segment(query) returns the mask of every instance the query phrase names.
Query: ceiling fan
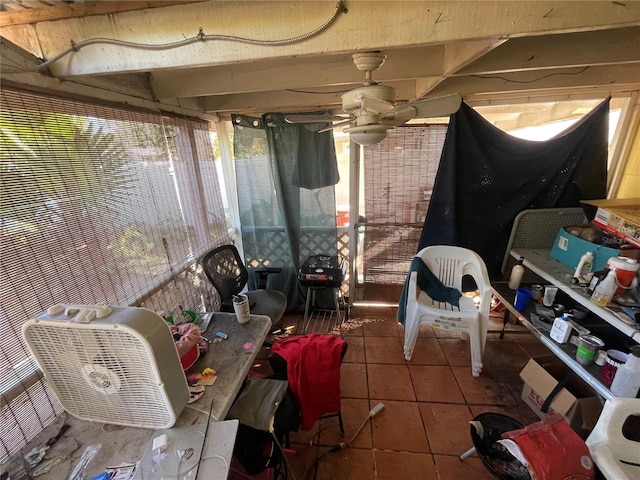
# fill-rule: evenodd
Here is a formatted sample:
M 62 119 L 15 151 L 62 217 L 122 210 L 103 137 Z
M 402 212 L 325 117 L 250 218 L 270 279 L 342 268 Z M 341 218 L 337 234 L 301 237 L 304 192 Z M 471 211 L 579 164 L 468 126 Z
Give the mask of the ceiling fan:
M 357 69 L 365 72 L 365 78 L 362 86 L 349 91 L 342 95 L 342 108 L 349 116 L 332 115 L 300 114 L 290 114 L 285 117 L 285 121 L 292 124 L 309 123 L 338 122 L 329 127 L 318 132 L 323 132 L 338 126 L 350 125 L 343 130 L 348 133 L 353 141 L 361 145 L 373 145 L 386 138 L 388 130 L 404 124 L 414 118 L 423 118 L 447 116 L 457 111 L 463 99 L 457 94 L 434 98 L 419 99 L 413 102 L 396 105 L 396 92 L 395 88 L 377 83 L 372 80 L 372 72 L 380 68 L 386 59 L 386 54 L 378 52 L 353 53 L 352 59 Z

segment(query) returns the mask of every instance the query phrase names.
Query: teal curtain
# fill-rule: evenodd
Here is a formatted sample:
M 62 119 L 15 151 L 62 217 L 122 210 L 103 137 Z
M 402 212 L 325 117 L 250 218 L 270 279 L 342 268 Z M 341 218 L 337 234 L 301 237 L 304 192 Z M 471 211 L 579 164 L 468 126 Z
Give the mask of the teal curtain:
M 281 267 L 284 273 L 271 276 L 268 287 L 283 291 L 288 297 L 289 311 L 301 308 L 304 293 L 298 285 L 297 274 L 301 264 L 311 254 L 337 255 L 337 240 L 335 194 L 335 185 L 339 180 L 333 135 L 333 130 L 318 133 L 329 124 L 295 125 L 285 123 L 283 114 L 271 113 L 258 118 L 232 114 L 234 129 L 234 156 L 245 262 L 249 268 L 265 266 Z

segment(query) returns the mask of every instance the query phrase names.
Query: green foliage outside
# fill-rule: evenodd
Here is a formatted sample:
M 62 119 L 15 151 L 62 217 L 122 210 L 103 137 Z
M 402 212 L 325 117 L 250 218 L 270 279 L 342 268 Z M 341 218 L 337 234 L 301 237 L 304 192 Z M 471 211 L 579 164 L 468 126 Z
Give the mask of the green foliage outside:
M 7 233 L 33 232 L 45 225 L 53 227 L 65 212 L 90 214 L 95 211 L 115 213 L 120 195 L 125 195 L 127 185 L 134 181 L 126 167 L 130 159 L 127 151 L 114 134 L 105 131 L 87 119 L 67 114 L 42 114 L 34 112 L 15 112 L 1 111 L 0 116 L 0 196 L 1 200 L 0 216 Z
M 241 135 L 232 139 L 233 155 L 236 160 L 243 159 L 250 159 L 253 157 L 267 155 L 268 151 L 266 137 L 263 135 Z

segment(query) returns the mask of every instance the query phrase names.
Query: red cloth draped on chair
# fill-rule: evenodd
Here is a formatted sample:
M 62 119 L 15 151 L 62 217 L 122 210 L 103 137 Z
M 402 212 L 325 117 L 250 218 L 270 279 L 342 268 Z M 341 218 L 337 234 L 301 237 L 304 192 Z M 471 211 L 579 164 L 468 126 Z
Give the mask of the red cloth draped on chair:
M 280 340 L 274 343 L 271 350 L 273 354 L 279 354 L 287 363 L 287 374 L 290 390 L 301 411 L 301 429 L 305 431 L 310 430 L 317 419 L 328 413 L 340 412 L 340 367 L 343 355 L 347 345 L 343 339 L 331 335 L 319 334 L 306 334 L 308 335 L 295 336 Z

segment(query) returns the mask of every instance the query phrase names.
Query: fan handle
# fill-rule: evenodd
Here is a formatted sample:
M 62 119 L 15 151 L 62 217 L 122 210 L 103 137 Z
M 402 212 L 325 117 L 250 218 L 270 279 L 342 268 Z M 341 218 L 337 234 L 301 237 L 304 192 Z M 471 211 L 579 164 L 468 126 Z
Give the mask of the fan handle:
M 110 307 L 103 305 L 61 304 L 57 304 L 49 307 L 47 310 L 47 315 L 56 315 L 62 313 L 64 310 L 64 315 L 68 317 L 74 316 L 73 321 L 79 323 L 88 323 L 97 318 L 98 319 L 103 318 L 110 314 L 112 310 Z

